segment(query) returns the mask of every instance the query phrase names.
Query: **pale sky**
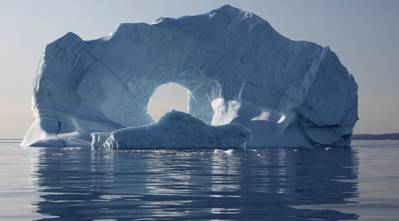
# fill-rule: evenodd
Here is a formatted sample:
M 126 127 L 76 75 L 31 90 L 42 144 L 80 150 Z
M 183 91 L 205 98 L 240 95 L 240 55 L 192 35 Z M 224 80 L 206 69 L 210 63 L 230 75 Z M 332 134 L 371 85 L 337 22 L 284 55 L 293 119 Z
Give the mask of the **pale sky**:
M 120 23 L 153 22 L 160 17 L 175 17 L 203 13 L 227 4 L 255 13 L 267 20 L 278 32 L 294 40 L 305 40 L 315 42 L 323 46 L 328 46 L 337 53 L 341 61 L 355 77 L 359 85 L 359 107 L 360 119 L 354 132 L 380 133 L 399 132 L 399 75 L 398 71 L 399 57 L 399 0 L 334 0 L 295 0 L 289 1 L 243 0 L 239 1 L 207 0 L 132 1 L 78 0 L 59 1 L 49 0 L 26 1 L 18 0 L 0 0 L 0 65 L 1 69 L 0 104 L 0 138 L 21 138 L 32 122 L 31 102 L 33 77 L 45 46 L 70 31 L 75 33 L 87 40 L 101 37 L 114 31 Z M 176 89 L 168 99 L 176 100 L 177 105 L 184 105 L 186 94 L 182 95 L 181 90 Z

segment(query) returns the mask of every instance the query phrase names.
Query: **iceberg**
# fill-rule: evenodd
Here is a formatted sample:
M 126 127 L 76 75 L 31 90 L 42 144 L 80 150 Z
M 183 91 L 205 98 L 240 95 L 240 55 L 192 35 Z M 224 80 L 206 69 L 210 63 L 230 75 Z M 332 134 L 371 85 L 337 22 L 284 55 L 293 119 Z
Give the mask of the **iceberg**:
M 120 25 L 112 35 L 93 40 L 85 41 L 72 32 L 47 45 L 36 77 L 33 93 L 33 106 L 35 121 L 26 133 L 22 145 L 27 146 L 90 146 L 92 132 L 108 133 L 121 129 L 113 135 L 131 134 L 122 127 L 140 127 L 154 122 L 147 111 L 148 102 L 155 90 L 162 84 L 173 82 L 189 89 L 189 113 L 209 125 L 218 126 L 233 123 L 242 125 L 252 131 L 252 136 L 246 145 L 251 147 L 319 145 L 326 146 L 350 146 L 353 127 L 358 119 L 357 106 L 357 85 L 353 77 L 329 48 L 305 41 L 293 41 L 281 35 L 267 21 L 254 14 L 227 5 L 200 15 L 158 19 L 155 24 L 137 23 L 125 23 Z
M 93 138 L 92 147 L 95 148 L 127 149 L 161 149 L 166 148 L 185 149 L 222 148 L 244 148 L 246 143 L 250 138 L 251 131 L 239 124 L 231 123 L 219 126 L 211 126 L 187 113 L 176 111 L 172 111 L 165 114 L 159 121 L 145 126 L 137 127 L 130 127 L 117 130 L 110 133 L 92 133 Z

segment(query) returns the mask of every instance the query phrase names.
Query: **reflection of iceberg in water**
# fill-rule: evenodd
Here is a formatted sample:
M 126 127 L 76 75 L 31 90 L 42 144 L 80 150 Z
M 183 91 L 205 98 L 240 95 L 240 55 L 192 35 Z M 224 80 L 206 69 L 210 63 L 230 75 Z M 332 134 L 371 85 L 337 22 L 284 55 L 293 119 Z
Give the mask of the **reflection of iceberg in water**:
M 298 150 L 278 148 L 274 149 L 238 151 L 231 152 L 227 151 L 144 151 L 106 151 L 43 149 L 40 155 L 37 174 L 41 193 L 41 200 L 37 202 L 38 212 L 67 219 L 109 219 L 146 218 L 151 217 L 155 219 L 176 217 L 183 219 L 221 219 L 234 220 L 239 219 L 298 220 L 339 220 L 356 219 L 357 215 L 330 210 L 301 209 L 297 206 L 329 204 L 346 204 L 357 195 L 357 161 L 353 151 L 349 149 L 325 150 Z
M 300 205 L 339 204 L 343 204 L 348 203 L 348 199 L 355 197 L 357 193 L 357 182 L 341 182 L 338 180 L 348 180 L 357 181 L 356 169 L 357 165 L 352 150 L 341 150 L 329 152 L 321 150 L 303 150 L 296 152 L 285 149 L 267 149 L 263 155 L 258 156 L 261 160 L 247 160 L 242 166 L 242 174 L 246 174 L 247 178 L 242 180 L 242 191 L 244 191 L 245 201 L 241 203 L 247 204 L 241 214 L 247 214 L 253 218 L 262 219 L 262 217 L 270 217 L 274 220 L 298 220 L 298 218 L 305 220 L 340 220 L 353 219 L 357 217 L 355 214 L 346 214 L 331 210 L 326 210 L 294 209 L 295 206 Z

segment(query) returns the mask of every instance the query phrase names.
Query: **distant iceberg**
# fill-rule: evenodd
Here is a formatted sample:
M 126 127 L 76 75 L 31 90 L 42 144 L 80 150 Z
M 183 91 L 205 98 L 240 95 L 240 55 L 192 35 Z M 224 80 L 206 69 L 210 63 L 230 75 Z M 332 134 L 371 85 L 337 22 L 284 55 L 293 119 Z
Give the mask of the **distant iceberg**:
M 244 127 L 238 124 L 232 123 L 220 126 L 210 126 L 189 114 L 177 111 L 172 111 L 165 114 L 158 122 L 144 126 L 138 127 L 133 127 L 116 130 L 111 133 L 92 133 L 92 148 L 99 148 L 126 149 L 146 149 L 150 148 L 154 149 L 173 148 L 179 149 L 183 148 L 187 149 L 218 148 L 240 148 L 245 147 L 245 143 L 250 139 L 251 132 Z
M 117 142 L 130 132 L 126 127 L 140 127 L 154 122 L 147 111 L 148 100 L 160 85 L 171 82 L 182 85 L 190 91 L 189 113 L 209 125 L 222 125 L 237 122 L 252 131 L 252 136 L 246 145 L 255 147 L 262 146 L 294 146 L 315 145 L 350 146 L 352 130 L 358 118 L 357 107 L 357 85 L 353 77 L 341 63 L 335 53 L 328 48 L 307 41 L 293 41 L 276 32 L 269 23 L 256 15 L 227 5 L 205 14 L 175 18 L 164 18 L 153 24 L 137 23 L 120 25 L 112 35 L 95 40 L 85 41 L 75 34 L 69 33 L 47 46 L 34 87 L 34 108 L 36 119 L 24 138 L 22 145 L 31 146 L 90 146 L 92 132 L 108 132 L 123 129 L 113 134 Z

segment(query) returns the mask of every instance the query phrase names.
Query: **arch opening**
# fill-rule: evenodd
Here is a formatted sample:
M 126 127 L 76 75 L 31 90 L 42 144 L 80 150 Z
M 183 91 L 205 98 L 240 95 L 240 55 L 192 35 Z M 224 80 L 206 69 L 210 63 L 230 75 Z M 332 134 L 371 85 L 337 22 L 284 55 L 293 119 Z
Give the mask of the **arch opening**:
M 172 109 L 188 113 L 189 111 L 189 98 L 190 90 L 182 85 L 175 83 L 165 83 L 156 88 L 154 92 L 150 98 L 147 107 L 147 111 L 153 120 L 156 121 L 160 118 L 166 113 L 172 110 Z

